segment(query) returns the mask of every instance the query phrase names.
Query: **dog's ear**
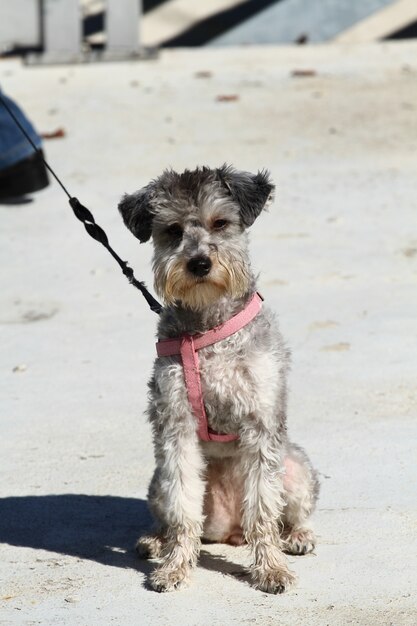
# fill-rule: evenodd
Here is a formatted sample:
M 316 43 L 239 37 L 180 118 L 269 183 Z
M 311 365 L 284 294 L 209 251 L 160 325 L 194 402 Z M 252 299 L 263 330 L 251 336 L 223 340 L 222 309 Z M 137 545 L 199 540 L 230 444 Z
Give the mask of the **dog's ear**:
M 125 194 L 122 198 L 118 206 L 119 211 L 125 224 L 138 239 L 142 243 L 150 239 L 152 232 L 152 227 L 153 215 L 151 207 L 151 200 L 153 196 L 153 190 L 151 185 L 148 186 L 132 194 Z
M 270 176 L 267 170 L 258 171 L 257 175 L 246 172 L 240 172 L 229 166 L 225 165 L 217 170 L 218 176 L 222 183 L 228 190 L 234 201 L 239 205 L 242 224 L 246 227 L 250 227 L 269 201 L 273 199 L 275 187 L 270 180 Z

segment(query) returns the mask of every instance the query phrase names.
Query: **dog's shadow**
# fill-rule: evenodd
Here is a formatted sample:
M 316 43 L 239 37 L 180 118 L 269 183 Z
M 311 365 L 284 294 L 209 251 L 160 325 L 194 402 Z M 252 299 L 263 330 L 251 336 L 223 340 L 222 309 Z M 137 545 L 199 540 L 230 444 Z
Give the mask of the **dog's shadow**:
M 148 578 L 155 564 L 139 559 L 135 554 L 134 545 L 139 535 L 149 530 L 152 525 L 152 520 L 145 500 L 112 496 L 101 496 L 78 494 L 61 494 L 55 495 L 10 497 L 0 498 L 0 543 L 49 551 L 93 561 L 112 567 L 130 568 L 140 571 Z M 203 550 L 198 564 L 208 570 L 215 570 L 240 579 L 244 576 L 244 571 L 237 565 Z M 149 590 L 149 585 L 145 582 L 145 587 Z
M 140 533 L 149 528 L 151 524 L 151 517 L 145 500 L 110 496 L 101 496 L 78 494 L 60 494 L 58 495 L 28 496 L 0 498 L 0 542 L 16 546 L 21 546 L 50 551 L 84 559 L 92 560 L 108 566 L 128 568 L 132 567 L 146 572 L 148 568 L 141 568 L 142 562 L 137 559 L 133 550 L 134 543 Z

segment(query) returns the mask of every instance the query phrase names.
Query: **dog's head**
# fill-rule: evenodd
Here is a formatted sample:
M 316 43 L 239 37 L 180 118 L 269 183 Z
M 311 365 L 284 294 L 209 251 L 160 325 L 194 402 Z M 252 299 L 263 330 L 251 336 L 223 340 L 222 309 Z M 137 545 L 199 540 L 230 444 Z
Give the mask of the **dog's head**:
M 155 276 L 155 288 L 158 294 L 167 303 L 178 301 L 193 309 L 200 309 L 214 302 L 221 296 L 240 297 L 248 291 L 251 275 L 247 247 L 246 229 L 250 227 L 272 197 L 274 190 L 267 171 L 261 171 L 254 175 L 246 172 L 239 172 L 227 165 L 218 169 L 198 168 L 192 171 L 186 170 L 181 174 L 169 170 L 136 193 L 124 196 L 118 206 L 125 224 L 141 242 L 148 241 L 152 236 L 154 247 L 153 265 Z

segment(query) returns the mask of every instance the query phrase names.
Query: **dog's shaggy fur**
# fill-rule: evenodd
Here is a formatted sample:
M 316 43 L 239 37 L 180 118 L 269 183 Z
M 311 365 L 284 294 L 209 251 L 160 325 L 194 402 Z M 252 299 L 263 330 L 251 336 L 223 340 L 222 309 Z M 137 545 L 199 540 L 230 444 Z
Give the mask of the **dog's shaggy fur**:
M 174 590 L 186 583 L 199 555 L 201 539 L 238 545 L 248 543 L 254 558 L 251 574 L 254 585 L 264 591 L 279 594 L 295 580 L 283 553 L 304 554 L 314 549 L 315 538 L 308 522 L 318 496 L 317 475 L 304 451 L 289 441 L 286 426 L 286 384 L 289 356 L 272 312 L 265 305 L 253 321 L 232 336 L 199 351 L 203 397 L 210 428 L 218 432 L 239 434 L 239 440 L 227 443 L 203 442 L 197 437 L 197 422 L 189 403 L 179 356 L 157 358 L 150 384 L 149 418 L 153 429 L 156 469 L 149 488 L 149 505 L 157 523 L 156 533 L 139 538 L 136 548 L 141 556 L 162 559 L 150 578 L 153 588 L 159 591 Z M 168 170 L 139 192 L 124 196 L 119 206 L 124 222 L 141 242 L 153 239 L 155 287 L 166 305 L 159 319 L 158 336 L 162 339 L 203 332 L 222 323 L 244 308 L 257 287 L 248 254 L 247 230 L 271 199 L 274 189 L 266 171 L 253 175 L 224 166 L 218 169 L 200 168 L 180 174 Z

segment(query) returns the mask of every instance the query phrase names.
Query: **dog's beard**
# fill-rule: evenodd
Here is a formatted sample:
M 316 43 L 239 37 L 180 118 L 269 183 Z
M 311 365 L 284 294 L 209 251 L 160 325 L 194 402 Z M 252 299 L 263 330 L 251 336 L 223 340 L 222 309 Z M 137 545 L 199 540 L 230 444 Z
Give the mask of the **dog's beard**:
M 250 281 L 248 270 L 242 262 L 236 259 L 225 259 L 217 254 L 212 259 L 212 267 L 208 275 L 202 278 L 193 277 L 186 269 L 184 260 L 178 259 L 164 267 L 155 267 L 155 289 L 160 297 L 164 299 L 166 304 L 172 304 L 177 301 L 193 310 L 200 310 L 215 303 L 223 296 L 238 298 L 248 292 Z

